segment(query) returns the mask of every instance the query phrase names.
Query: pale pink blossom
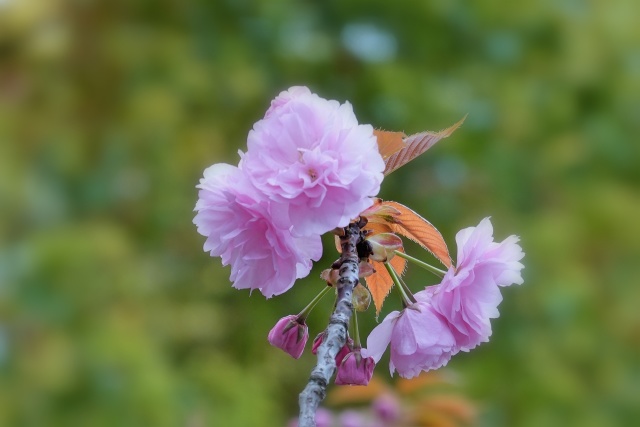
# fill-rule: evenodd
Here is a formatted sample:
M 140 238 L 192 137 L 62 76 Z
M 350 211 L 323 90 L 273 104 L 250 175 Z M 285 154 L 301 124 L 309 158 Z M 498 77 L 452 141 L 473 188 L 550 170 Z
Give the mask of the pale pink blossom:
M 278 96 L 272 100 L 270 106 L 265 114 L 265 118 L 268 117 L 283 107 L 293 99 L 303 96 L 312 95 L 311 91 L 305 86 L 292 86 L 288 90 L 280 92 Z
M 195 209 L 197 213 L 193 221 L 196 225 L 199 233 L 207 238 L 203 248 L 213 256 L 220 256 L 224 265 L 232 265 L 230 278 L 234 287 L 240 289 L 257 289 L 268 298 L 281 294 L 292 287 L 296 279 L 304 277 L 308 274 L 312 266 L 312 260 L 318 260 L 323 252 L 320 235 L 310 235 L 303 237 L 294 237 L 288 229 L 280 229 L 274 224 L 271 202 L 255 189 L 241 170 L 236 167 L 225 164 L 216 164 L 206 169 L 199 185 L 199 198 Z
M 447 363 L 452 355 L 457 351 L 454 338 L 443 317 L 435 312 L 432 306 L 427 302 L 420 300 L 400 312 L 396 311 L 391 312 L 377 327 L 372 330 L 367 340 L 367 348 L 362 350 L 362 356 L 367 357 L 372 357 L 377 364 L 390 343 L 390 371 L 393 376 L 395 370 L 403 378 L 413 378 L 421 372 L 439 368 Z
M 337 372 L 335 382 L 336 385 L 368 385 L 372 377 L 375 366 L 375 362 L 372 357 L 362 357 L 360 350 L 356 348 L 352 351 L 348 353 L 340 359 L 336 358 L 337 366 Z
M 493 235 L 493 227 L 489 218 L 484 218 L 477 227 L 470 227 L 457 232 L 456 241 L 458 247 L 457 270 L 473 268 L 477 264 L 489 266 L 496 283 L 500 286 L 505 286 L 524 283 L 520 271 L 525 267 L 519 261 L 524 257 L 524 253 L 518 244 L 519 238 L 514 235 L 509 236 L 502 243 L 494 242 Z
M 335 228 L 345 226 L 373 203 L 371 197 L 378 193 L 383 176 L 384 162 L 378 151 L 376 138 L 370 125 L 359 125 L 349 103 L 340 104 L 336 101 L 323 99 L 304 88 L 297 87 L 282 93 L 274 100 L 264 119 L 257 122 L 249 133 L 247 152 L 243 154 L 240 166 L 256 187 L 274 202 L 272 213 L 280 228 L 290 228 L 295 235 L 319 235 Z
M 458 264 L 456 268 L 452 267 L 446 273 L 441 283 L 416 294 L 416 298 L 430 302 L 436 311 L 445 318 L 456 340 L 456 345 L 463 351 L 468 351 L 483 342 L 487 342 L 492 332 L 490 319 L 499 317 L 498 306 L 502 299 L 499 287 L 523 282 L 520 271 L 523 267 L 520 261 L 524 255 L 521 248 L 517 244 L 518 238 L 512 235 L 499 244 L 493 241 L 493 229 L 489 219 L 485 218 L 478 226 L 461 230 L 456 237 L 458 248 Z
M 268 340 L 270 344 L 281 349 L 293 357 L 297 359 L 301 356 L 309 336 L 308 332 L 308 328 L 305 322 L 297 316 L 293 315 L 289 315 L 280 319 L 268 334 Z

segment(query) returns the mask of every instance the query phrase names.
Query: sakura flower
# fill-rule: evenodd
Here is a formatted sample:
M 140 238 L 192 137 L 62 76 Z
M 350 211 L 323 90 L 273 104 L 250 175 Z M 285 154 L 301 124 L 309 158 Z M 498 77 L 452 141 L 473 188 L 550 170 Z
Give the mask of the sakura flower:
M 522 284 L 523 280 L 520 271 L 525 267 L 519 262 L 524 256 L 522 249 L 517 243 L 520 239 L 512 234 L 501 243 L 493 242 L 493 227 L 489 218 L 484 218 L 477 227 L 470 227 L 457 232 L 456 241 L 458 248 L 458 263 L 457 270 L 472 268 L 477 264 L 486 265 L 490 267 L 492 275 L 499 286 L 508 286 L 514 284 Z
M 293 237 L 289 230 L 276 227 L 272 220 L 271 203 L 260 194 L 237 167 L 225 164 L 217 164 L 206 169 L 199 185 L 199 198 L 195 209 L 197 213 L 193 221 L 196 225 L 199 233 L 207 238 L 203 248 L 214 256 L 220 256 L 224 265 L 232 265 L 230 278 L 234 287 L 240 289 L 257 289 L 268 298 L 281 294 L 292 287 L 296 279 L 307 276 L 312 266 L 312 260 L 318 260 L 322 252 L 320 235 L 311 235 L 303 237 Z
M 378 151 L 376 138 L 370 125 L 359 125 L 349 102 L 343 104 L 321 98 L 304 88 L 294 87 L 280 94 L 273 102 L 264 119 L 257 122 L 248 137 L 248 151 L 242 155 L 240 167 L 247 174 L 254 185 L 274 202 L 272 213 L 280 228 L 290 228 L 294 235 L 319 235 L 335 228 L 345 226 L 373 203 L 371 197 L 378 193 L 383 176 L 384 162 Z
M 265 114 L 265 118 L 276 112 L 278 110 L 283 107 L 292 100 L 299 97 L 308 95 L 312 95 L 311 91 L 307 87 L 303 86 L 293 86 L 287 90 L 280 93 L 277 97 L 272 100 L 269 108 Z
M 490 319 L 499 317 L 498 306 L 502 299 L 499 287 L 523 282 L 520 271 L 524 266 L 518 262 L 524 255 L 515 236 L 510 236 L 501 243 L 493 242 L 491 221 L 486 217 L 478 226 L 461 230 L 456 237 L 458 248 L 458 266 L 447 271 L 441 283 L 416 294 L 416 298 L 431 302 L 436 312 L 444 317 L 456 340 L 456 344 L 462 351 L 468 351 L 483 342 L 487 342 L 492 332 Z
M 436 369 L 446 364 L 452 355 L 456 353 L 455 340 L 444 319 L 441 315 L 435 312 L 433 307 L 428 302 L 420 300 L 400 312 L 396 311 L 391 312 L 377 327 L 372 330 L 367 340 L 367 349 L 362 349 L 362 357 L 372 357 L 377 364 L 390 343 L 390 373 L 397 371 L 401 377 L 412 378 L 416 376 L 422 371 Z
M 340 361 L 337 365 L 337 372 L 335 382 L 336 385 L 367 385 L 372 377 L 375 366 L 375 363 L 372 357 L 363 358 L 359 349 L 354 349 L 354 351 L 347 353 Z
M 289 315 L 280 319 L 268 334 L 268 340 L 270 344 L 281 349 L 296 359 L 300 358 L 302 354 L 309 336 L 307 324 L 297 316 L 293 315 Z

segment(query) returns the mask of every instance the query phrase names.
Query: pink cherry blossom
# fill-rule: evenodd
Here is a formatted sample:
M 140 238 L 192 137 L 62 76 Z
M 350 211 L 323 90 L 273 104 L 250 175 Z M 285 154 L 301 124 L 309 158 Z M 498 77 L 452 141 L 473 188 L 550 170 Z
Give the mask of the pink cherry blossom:
M 321 98 L 304 88 L 297 87 L 282 93 L 274 100 L 264 119 L 257 122 L 248 137 L 248 150 L 242 157 L 240 168 L 245 171 L 254 185 L 274 202 L 272 213 L 280 228 L 290 228 L 294 235 L 322 234 L 335 228 L 345 226 L 373 203 L 371 197 L 378 193 L 383 176 L 384 162 L 378 151 L 376 138 L 370 125 L 359 125 L 349 102 L 343 104 Z
M 273 215 L 271 203 L 254 188 L 239 168 L 225 164 L 217 164 L 206 169 L 199 185 L 199 198 L 195 209 L 197 213 L 194 219 L 198 232 L 207 238 L 203 248 L 214 256 L 220 256 L 224 265 L 232 265 L 230 278 L 234 287 L 240 289 L 257 289 L 268 298 L 281 294 L 291 288 L 297 278 L 306 277 L 312 266 L 312 260 L 318 260 L 323 252 L 319 234 L 302 237 L 294 237 L 289 230 L 277 228 L 272 220 Z
M 309 336 L 307 324 L 294 315 L 290 315 L 280 319 L 268 334 L 268 340 L 270 344 L 281 349 L 293 357 L 297 359 L 301 356 Z
M 367 349 L 362 349 L 362 356 L 372 357 L 377 364 L 390 343 L 391 354 L 390 361 L 390 373 L 397 371 L 401 377 L 412 378 L 416 376 L 422 371 L 436 369 L 446 364 L 452 355 L 457 351 L 454 337 L 442 316 L 435 312 L 432 306 L 428 302 L 420 300 L 400 312 L 394 311 L 385 317 L 382 323 L 372 330 L 367 340 Z
M 456 237 L 458 248 L 458 268 L 450 268 L 439 285 L 432 287 L 416 294 L 416 298 L 431 302 L 435 311 L 445 318 L 456 340 L 456 345 L 463 351 L 468 351 L 483 342 L 487 342 L 492 332 L 490 319 L 499 317 L 498 307 L 502 297 L 498 286 L 506 286 L 515 283 L 521 284 L 523 280 L 520 273 L 523 265 L 519 262 L 525 254 L 517 243 L 517 237 L 511 236 L 500 243 L 493 242 L 493 230 L 490 220 L 486 217 L 478 226 L 461 230 Z
M 305 86 L 293 86 L 287 90 L 280 93 L 277 97 L 272 100 L 269 108 L 265 114 L 265 118 L 276 112 L 278 110 L 283 107 L 293 99 L 303 96 L 312 95 L 311 91 Z
M 375 366 L 375 362 L 372 357 L 362 358 L 359 348 L 346 354 L 337 365 L 337 372 L 335 382 L 336 385 L 367 385 L 371 380 Z
M 525 267 L 519 262 L 524 256 L 522 249 L 517 243 L 520 239 L 512 234 L 501 243 L 493 242 L 493 227 L 489 218 L 484 218 L 477 227 L 470 227 L 457 232 L 456 241 L 458 247 L 457 270 L 473 268 L 477 264 L 489 266 L 496 283 L 500 286 L 508 286 L 514 284 L 522 284 L 523 280 L 520 272 Z

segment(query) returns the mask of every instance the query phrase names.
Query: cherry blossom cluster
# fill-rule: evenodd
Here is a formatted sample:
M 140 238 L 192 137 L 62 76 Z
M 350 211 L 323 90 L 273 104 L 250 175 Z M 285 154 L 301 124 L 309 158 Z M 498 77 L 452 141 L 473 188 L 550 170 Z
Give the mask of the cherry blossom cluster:
M 457 233 L 458 255 L 457 267 L 451 266 L 440 283 L 408 295 L 409 290 L 404 290 L 404 310 L 391 312 L 368 336 L 366 349 L 348 340 L 336 359 L 337 372 L 336 384 L 347 384 L 366 385 L 372 376 L 373 368 L 390 345 L 390 372 L 397 371 L 401 377 L 412 378 L 421 372 L 439 368 L 447 364 L 451 357 L 460 351 L 468 351 L 487 341 L 492 333 L 490 319 L 499 317 L 498 306 L 502 300 L 500 287 L 523 283 L 520 272 L 523 266 L 520 262 L 524 255 L 516 237 L 512 235 L 500 243 L 494 242 L 492 224 L 486 217 L 478 226 L 464 229 Z M 269 342 L 296 358 L 301 356 L 308 336 L 307 325 L 299 320 L 304 316 L 289 316 L 280 320 L 269 334 Z M 315 339 L 312 351 L 318 346 L 322 338 L 322 334 Z
M 207 238 L 203 248 L 213 256 L 220 256 L 224 265 L 231 265 L 231 280 L 235 289 L 258 289 L 267 298 L 284 293 L 291 288 L 296 280 L 307 276 L 312 266 L 322 255 L 321 235 L 337 227 L 343 227 L 373 203 L 371 197 L 378 194 L 383 177 L 384 163 L 379 153 L 372 126 L 358 124 L 350 104 L 326 100 L 312 93 L 305 87 L 292 87 L 274 99 L 264 118 L 258 121 L 248 135 L 248 151 L 241 153 L 240 165 L 216 164 L 206 169 L 198 187 L 200 191 L 194 219 L 198 232 Z
M 499 317 L 498 306 L 502 299 L 499 287 L 524 283 L 520 273 L 523 266 L 520 262 L 524 255 L 516 237 L 512 235 L 500 243 L 494 242 L 492 224 L 486 217 L 478 226 L 461 230 L 456 237 L 458 248 L 458 264 L 449 268 L 440 284 L 428 287 L 412 295 L 404 310 L 391 312 L 370 334 L 367 340 L 367 349 L 363 349 L 364 354 L 378 362 L 389 345 L 391 349 L 390 362 L 390 373 L 397 371 L 403 378 L 412 378 L 421 372 L 436 369 L 446 364 L 452 356 L 460 351 L 468 351 L 487 341 L 492 333 L 490 319 Z
M 376 287 L 384 279 L 376 269 L 387 269 L 389 282 L 381 300 L 393 286 L 398 292 L 405 309 L 389 313 L 369 335 L 363 349 L 356 321 L 351 336 L 342 340 L 330 357 L 337 368 L 335 383 L 365 385 L 370 381 L 375 366 L 390 346 L 390 371 L 406 378 L 443 366 L 458 352 L 470 350 L 489 339 L 491 332 L 491 319 L 499 316 L 498 307 L 502 299 L 500 288 L 524 282 L 521 275 L 523 253 L 515 235 L 500 242 L 494 241 L 492 224 L 488 218 L 457 233 L 457 263 L 453 264 L 441 235 L 430 223 L 400 204 L 373 199 L 380 190 L 386 159 L 397 152 L 409 155 L 425 145 L 386 144 L 383 150 L 372 127 L 358 123 L 350 104 L 323 99 L 303 87 L 293 87 L 276 97 L 264 116 L 249 133 L 247 147 L 238 165 L 216 164 L 206 169 L 199 185 L 199 194 L 194 221 L 200 234 L 207 238 L 203 249 L 232 267 L 230 278 L 235 288 L 258 290 L 267 298 L 281 294 L 292 288 L 296 280 L 308 275 L 312 265 L 322 254 L 321 235 L 330 231 L 346 233 L 346 226 L 358 229 L 358 242 L 354 257 L 359 258 L 359 278 L 376 277 Z M 321 298 L 342 283 L 339 263 L 321 275 L 328 285 L 297 315 L 288 315 L 279 320 L 269 333 L 268 341 L 296 359 L 302 355 L 309 336 L 306 318 Z M 395 256 L 426 268 L 441 277 L 441 282 L 413 294 L 392 265 Z M 448 269 L 444 271 L 405 254 L 401 236 L 414 240 L 433 253 Z M 367 283 L 369 290 L 360 284 L 356 277 L 353 292 L 353 315 L 368 308 L 373 284 Z M 314 354 L 327 338 L 328 328 L 315 338 L 312 348 Z M 378 288 L 374 301 L 379 311 L 381 293 Z

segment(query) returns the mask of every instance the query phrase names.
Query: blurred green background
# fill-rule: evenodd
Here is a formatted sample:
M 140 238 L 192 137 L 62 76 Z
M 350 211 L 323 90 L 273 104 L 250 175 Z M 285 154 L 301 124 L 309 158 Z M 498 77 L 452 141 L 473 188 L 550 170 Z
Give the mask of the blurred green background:
M 296 411 L 297 397 L 315 360 L 308 354 L 296 363 L 266 342 L 266 334 L 279 317 L 299 311 L 322 286 L 317 274 L 337 256 L 330 243 L 316 269 L 291 292 L 269 300 L 230 288 L 227 269 L 202 251 L 203 239 L 191 224 L 202 169 L 215 162 L 237 163 L 249 130 L 279 92 L 294 84 L 305 84 L 323 97 L 351 102 L 360 121 L 381 128 L 412 133 L 445 128 L 468 114 L 465 125 L 422 157 L 385 179 L 381 196 L 411 206 L 437 226 L 455 251 L 455 232 L 492 215 L 497 239 L 519 233 L 526 254 L 525 285 L 505 289 L 500 318 L 495 320 L 493 340 L 470 353 L 457 356 L 448 364 L 465 394 L 479 405 L 481 426 L 634 426 L 640 423 L 640 11 L 638 0 L 440 1 L 128 0 L 94 1 L 0 0 L 0 426 L 282 426 Z M 327 298 L 309 319 L 312 336 L 322 329 L 332 305 Z M 413 268 L 406 277 L 414 290 L 431 280 Z M 374 325 L 373 314 L 361 317 L 365 333 Z

